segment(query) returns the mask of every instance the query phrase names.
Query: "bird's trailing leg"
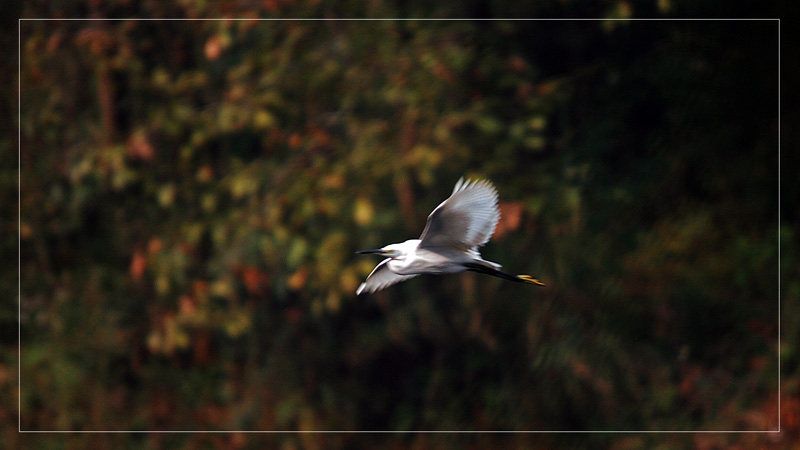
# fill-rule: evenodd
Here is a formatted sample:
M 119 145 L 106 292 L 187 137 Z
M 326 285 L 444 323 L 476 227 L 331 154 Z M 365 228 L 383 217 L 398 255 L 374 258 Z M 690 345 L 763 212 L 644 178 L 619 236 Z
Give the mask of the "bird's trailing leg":
M 515 275 L 509 274 L 491 267 L 486 266 L 476 263 L 465 263 L 464 265 L 468 270 L 486 274 L 512 281 L 544 286 L 544 283 L 528 275 Z

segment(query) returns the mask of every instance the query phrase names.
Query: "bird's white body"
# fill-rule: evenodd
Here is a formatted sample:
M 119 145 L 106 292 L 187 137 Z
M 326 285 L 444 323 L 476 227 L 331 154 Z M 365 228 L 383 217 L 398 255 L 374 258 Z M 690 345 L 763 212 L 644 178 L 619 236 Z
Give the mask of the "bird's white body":
M 396 275 L 441 274 L 449 274 L 462 272 L 468 269 L 464 263 L 483 263 L 495 268 L 500 268 L 498 264 L 483 260 L 478 252 L 473 250 L 467 251 L 444 247 L 420 248 L 421 239 L 412 239 L 401 243 L 389 245 L 385 249 L 398 249 L 401 256 L 394 258 L 387 258 L 387 268 Z
M 462 178 L 456 184 L 451 196 L 440 204 L 428 217 L 427 224 L 420 238 L 386 246 L 381 249 L 365 251 L 358 253 L 378 253 L 389 257 L 379 263 L 357 290 L 357 294 L 376 291 L 421 274 L 446 274 L 474 270 L 510 280 L 542 285 L 542 283 L 526 275 L 510 275 L 500 271 L 501 265 L 481 259 L 478 249 L 490 239 L 500 218 L 497 190 L 487 181 L 466 181 Z

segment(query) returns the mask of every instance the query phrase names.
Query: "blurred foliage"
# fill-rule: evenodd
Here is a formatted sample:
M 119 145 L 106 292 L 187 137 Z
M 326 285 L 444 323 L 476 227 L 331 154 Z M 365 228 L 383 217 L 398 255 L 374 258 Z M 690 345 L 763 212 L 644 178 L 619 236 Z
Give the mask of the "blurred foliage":
M 778 350 L 783 374 L 782 435 L 592 435 L 590 445 L 616 448 L 765 446 L 787 448 L 800 432 L 800 325 L 796 204 L 785 205 L 779 230 L 776 22 L 174 21 L 22 21 L 21 26 L 21 389 L 22 430 L 765 430 L 777 428 Z M 489 178 L 501 192 L 503 219 L 483 254 L 515 273 L 533 273 L 549 285 L 543 290 L 470 274 L 419 278 L 369 296 L 355 297 L 354 290 L 377 262 L 352 252 L 417 237 L 430 210 L 444 199 L 460 175 Z M 252 4 L 198 2 L 29 2 L 26 17 L 338 17 L 332 1 L 286 2 L 279 0 Z M 389 445 L 439 449 L 474 445 L 513 448 L 580 444 L 569 437 L 479 436 L 395 434 Z M 131 448 L 258 448 L 253 435 L 132 435 L 125 445 Z M 594 15 L 623 18 L 703 12 L 693 2 L 595 2 Z M 582 1 L 561 1 L 523 7 L 475 1 L 463 15 L 503 17 L 574 14 Z M 273 438 L 283 448 L 372 448 L 376 436 L 291 434 Z M 430 9 L 416 2 L 350 4 L 347 16 L 414 16 Z M 4 356 L 0 366 L 1 417 L 15 417 L 15 355 Z M 65 435 L 55 442 L 66 448 L 112 448 L 121 445 L 120 435 Z M 4 140 L 3 196 L 13 205 L 12 141 Z M 10 224 L 2 248 L 12 255 L 17 224 Z M 17 312 L 3 309 L 3 328 L 13 331 Z M 783 298 L 782 346 L 778 349 L 778 297 Z M 12 331 L 4 331 L 4 349 L 17 348 Z M 462 16 L 443 4 L 432 16 Z M 783 282 L 778 290 L 778 231 Z M 10 287 L 17 274 L 2 273 Z

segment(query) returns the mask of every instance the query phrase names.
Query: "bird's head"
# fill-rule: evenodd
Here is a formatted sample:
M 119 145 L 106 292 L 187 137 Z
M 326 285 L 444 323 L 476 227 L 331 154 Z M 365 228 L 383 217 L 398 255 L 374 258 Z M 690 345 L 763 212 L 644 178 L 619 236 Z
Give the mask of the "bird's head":
M 359 251 L 355 252 L 358 254 L 377 254 L 394 259 L 401 259 L 405 257 L 408 252 L 404 245 L 406 243 L 401 243 L 399 244 L 391 244 L 379 249 Z

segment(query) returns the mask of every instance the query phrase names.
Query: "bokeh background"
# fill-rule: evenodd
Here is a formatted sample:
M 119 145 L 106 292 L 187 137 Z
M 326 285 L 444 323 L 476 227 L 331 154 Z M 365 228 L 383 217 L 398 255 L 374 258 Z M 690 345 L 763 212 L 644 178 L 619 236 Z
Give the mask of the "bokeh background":
M 21 244 L 21 354 L 16 347 L 17 312 L 12 302 L 3 307 L 0 382 L 3 448 L 183 448 L 539 448 L 569 446 L 596 448 L 793 448 L 800 437 L 797 189 L 783 189 L 782 223 L 778 222 L 778 23 L 774 21 L 168 21 L 21 21 L 20 216 L 2 241 L 10 262 Z M 530 273 L 548 283 L 544 289 L 473 274 L 418 278 L 372 295 L 356 297 L 353 291 L 379 260 L 352 253 L 418 236 L 429 214 L 462 175 L 491 179 L 500 191 L 502 219 L 483 255 L 513 273 Z M 569 1 L 517 8 L 501 2 L 476 3 L 459 13 L 400 2 L 374 2 L 337 9 L 326 1 L 136 3 L 118 0 L 107 2 L 30 2 L 22 17 L 171 18 L 486 16 L 678 17 L 693 13 L 690 1 L 598 2 L 590 12 Z M 294 434 L 108 434 L 16 435 L 18 395 L 23 430 L 775 430 L 781 420 L 783 434 L 620 435 Z M 4 211 L 16 218 L 15 140 L 4 138 Z M 1 275 L 8 299 L 17 296 L 17 272 L 11 266 Z M 784 184 L 797 188 L 793 156 L 783 158 Z M 778 354 L 782 372 L 782 415 L 778 415 Z M 782 299 L 782 342 L 778 345 L 778 299 Z M 779 232 L 782 284 L 778 288 Z

